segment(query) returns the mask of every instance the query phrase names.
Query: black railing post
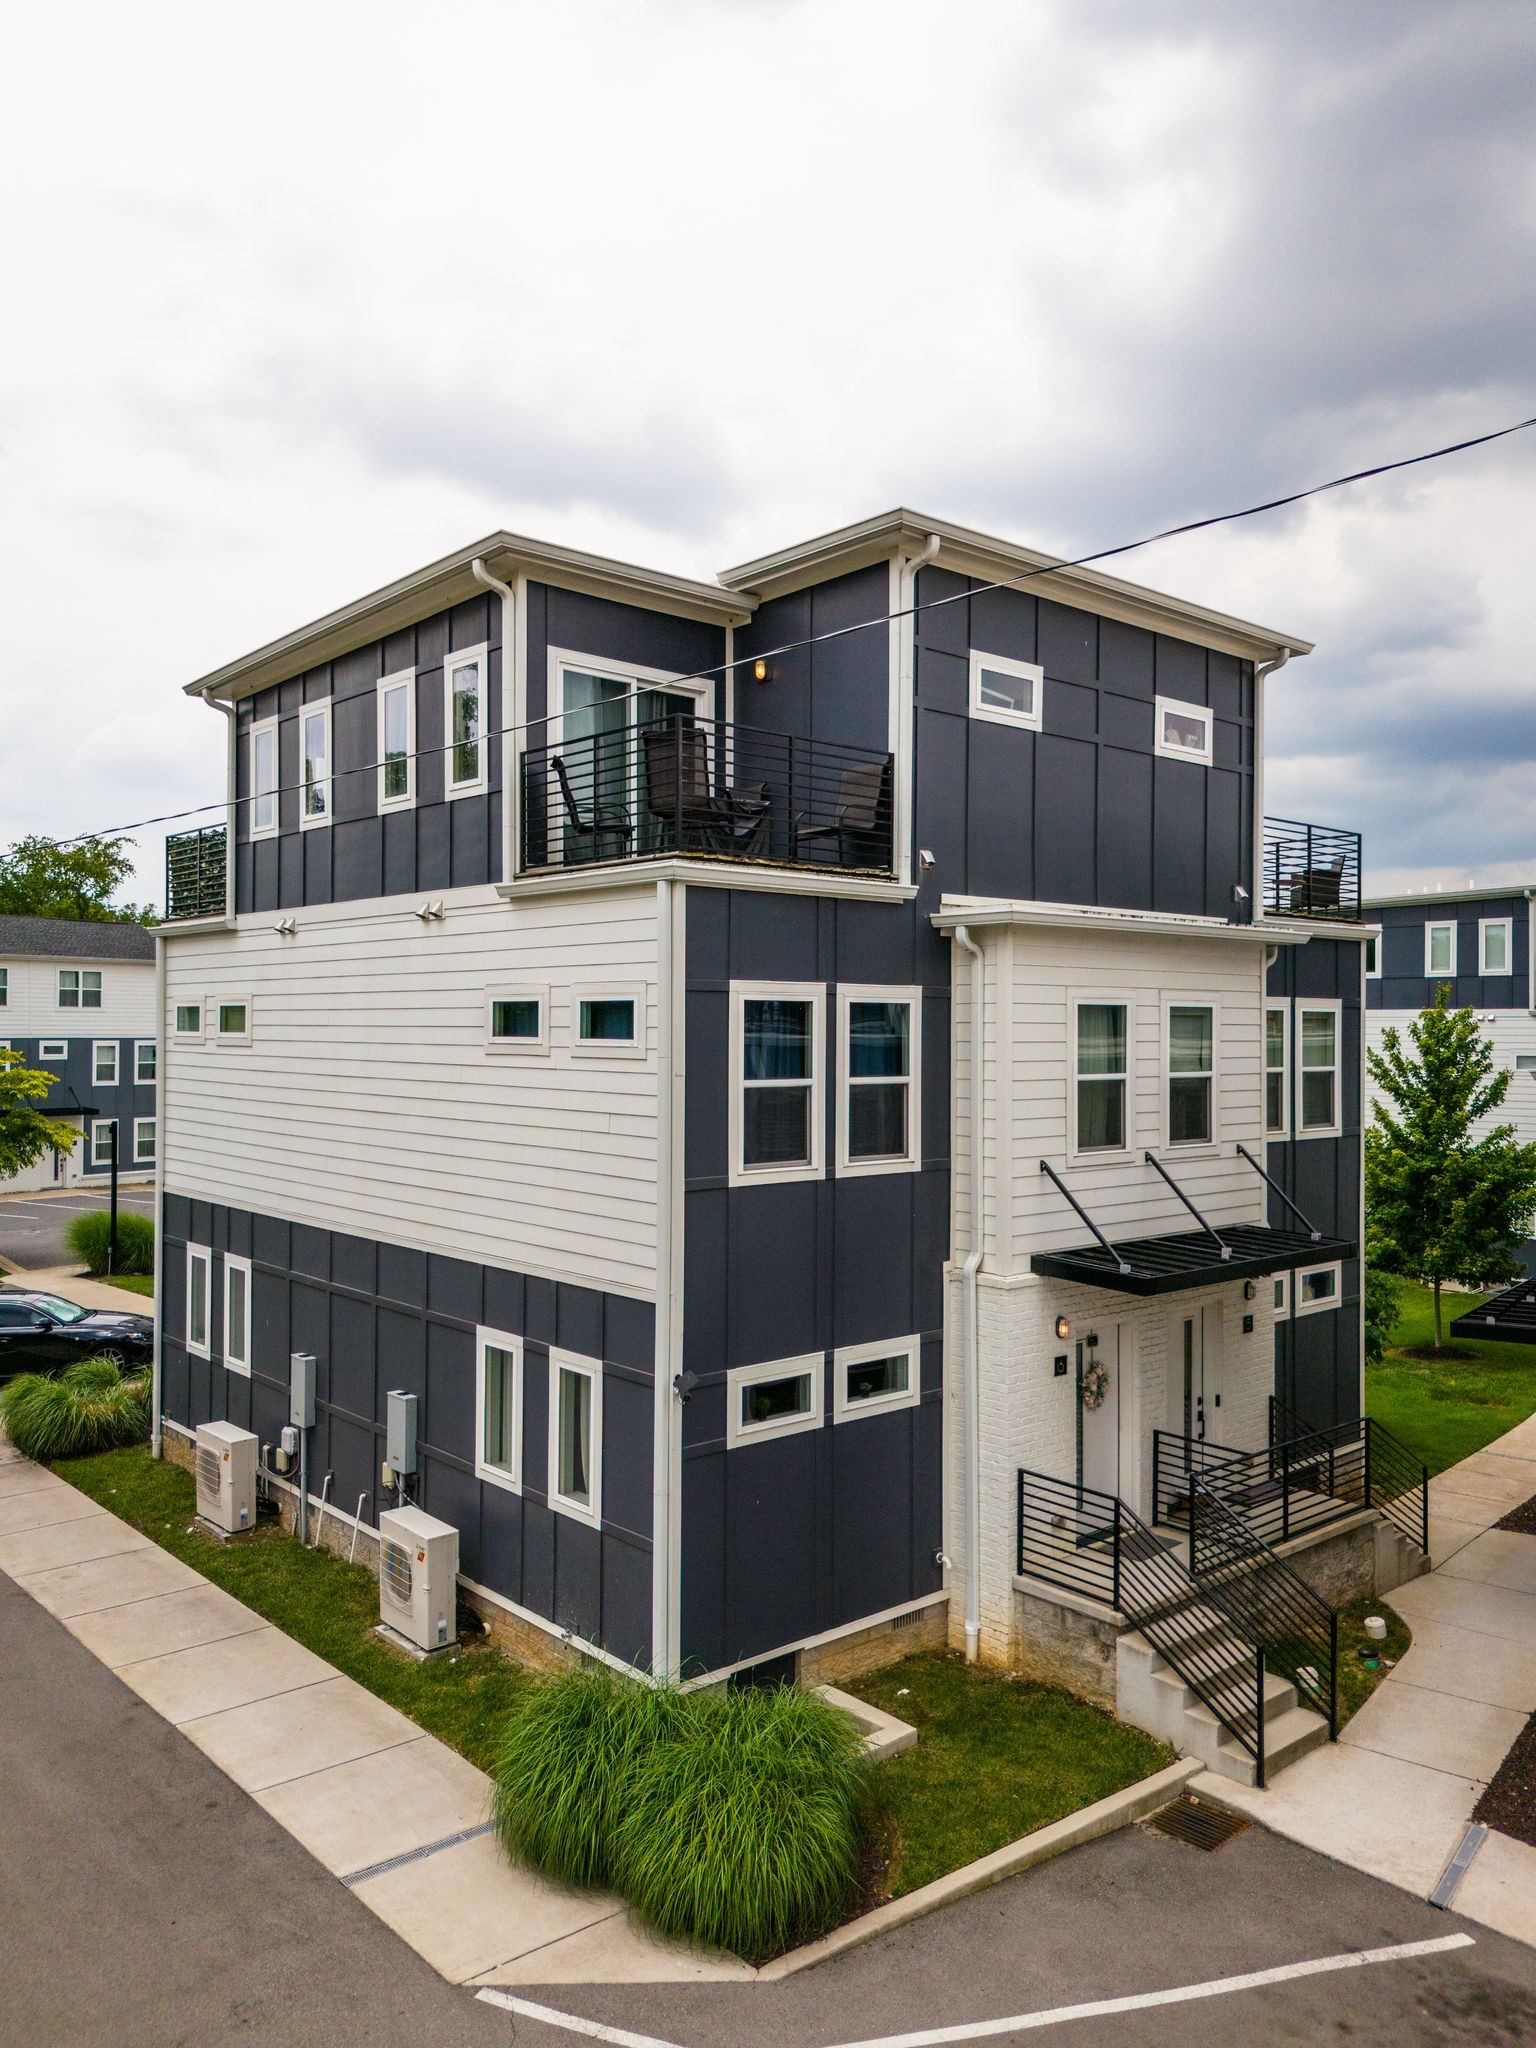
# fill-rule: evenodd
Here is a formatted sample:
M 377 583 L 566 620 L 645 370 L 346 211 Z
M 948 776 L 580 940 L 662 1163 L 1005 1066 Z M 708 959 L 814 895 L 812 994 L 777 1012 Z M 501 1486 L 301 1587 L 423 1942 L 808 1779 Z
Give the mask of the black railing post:
M 1330 1683 L 1328 1716 L 1331 1741 L 1338 1741 L 1338 1730 L 1337 1668 L 1338 1664 L 1338 1611 L 1330 1609 Z
M 1368 1416 L 1362 1418 L 1363 1456 L 1363 1504 L 1368 1507 L 1373 1506 L 1372 1437 L 1371 1420 Z
M 1255 1737 L 1256 1783 L 1257 1789 L 1265 1789 L 1265 1678 L 1266 1672 L 1263 1646 L 1261 1642 L 1255 1650 L 1256 1706 Z
M 1282 1447 L 1280 1452 L 1281 1464 L 1281 1531 L 1282 1541 L 1288 1540 L 1290 1535 L 1290 1483 L 1291 1461 L 1288 1447 Z
M 1121 1606 L 1121 1554 L 1122 1502 L 1117 1494 L 1114 1505 L 1112 1549 L 1112 1607 L 1119 1613 Z
M 1017 1496 L 1016 1507 L 1017 1529 L 1017 1569 L 1020 1576 L 1024 1575 L 1024 1519 L 1025 1475 L 1021 1468 L 1017 1475 Z
M 1420 1505 L 1422 1529 L 1422 1547 L 1426 1560 L 1430 1555 L 1429 1506 L 1428 1488 L 1429 1480 L 1427 1464 L 1420 1463 Z
M 1161 1440 L 1162 1432 L 1154 1429 L 1153 1442 L 1153 1519 L 1155 1524 L 1163 1520 L 1160 1474 Z

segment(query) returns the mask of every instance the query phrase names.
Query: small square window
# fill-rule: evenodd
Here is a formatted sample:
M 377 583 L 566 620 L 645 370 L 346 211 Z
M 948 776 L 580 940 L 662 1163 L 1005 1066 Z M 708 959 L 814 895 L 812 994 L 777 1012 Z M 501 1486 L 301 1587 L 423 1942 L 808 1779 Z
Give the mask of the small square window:
M 96 970 L 78 970 L 60 969 L 58 973 L 57 1003 L 59 1007 L 78 1008 L 100 1008 L 102 1000 L 102 974 Z
M 66 1062 L 68 1054 L 68 1041 L 54 1039 L 40 1041 L 38 1059 L 51 1063 Z
M 873 1343 L 839 1349 L 834 1355 L 834 1421 L 839 1422 L 918 1405 L 920 1397 L 920 1343 L 915 1335 L 891 1342 Z
M 117 1086 L 119 1075 L 119 1047 L 117 1041 L 104 1041 L 93 1044 L 93 1084 L 101 1086 Z
M 634 985 L 607 987 L 578 987 L 571 992 L 575 1026 L 571 1050 L 584 1055 L 638 1055 L 644 1053 L 646 1002 L 644 989 Z
M 815 1355 L 733 1369 L 728 1375 L 727 1447 L 804 1432 L 823 1426 L 823 1356 Z
M 1295 1274 L 1295 1314 L 1299 1317 L 1337 1306 L 1340 1297 L 1342 1270 L 1338 1263 L 1300 1270 Z
M 487 990 L 485 1031 L 487 1049 L 495 1052 L 540 1053 L 547 1051 L 548 989 L 523 987 Z
M 1213 713 L 1207 708 L 1158 695 L 1156 704 L 1155 752 L 1161 756 L 1180 759 L 1210 766 L 1213 759 Z
M 248 1043 L 250 1038 L 250 1005 L 244 1000 L 237 999 L 218 1002 L 216 1009 L 217 1037 L 224 1042 Z
M 200 1040 L 203 1034 L 203 1013 L 201 1003 L 178 1003 L 174 1010 L 173 1032 L 176 1037 L 185 1040 Z
M 976 718 L 1033 730 L 1041 729 L 1044 674 L 1039 665 L 972 649 L 969 658 L 971 715 Z

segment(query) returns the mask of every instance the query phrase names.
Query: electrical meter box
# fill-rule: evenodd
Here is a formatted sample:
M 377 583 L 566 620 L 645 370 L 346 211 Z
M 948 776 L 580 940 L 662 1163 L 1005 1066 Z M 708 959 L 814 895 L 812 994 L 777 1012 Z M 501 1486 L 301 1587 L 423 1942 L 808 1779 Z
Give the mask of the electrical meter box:
M 397 1477 L 414 1475 L 417 1469 L 417 1395 L 404 1391 L 390 1391 L 387 1397 L 386 1462 Z
M 313 1354 L 293 1353 L 290 1357 L 290 1423 L 300 1429 L 313 1428 L 315 1419 L 316 1359 Z

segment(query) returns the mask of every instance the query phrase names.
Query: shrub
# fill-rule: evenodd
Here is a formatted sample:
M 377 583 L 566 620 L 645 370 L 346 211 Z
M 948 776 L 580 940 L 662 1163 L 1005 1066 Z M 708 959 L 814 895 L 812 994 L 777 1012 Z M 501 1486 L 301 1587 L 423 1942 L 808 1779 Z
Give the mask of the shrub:
M 57 1376 L 30 1373 L 19 1375 L 0 1390 L 0 1418 L 13 1444 L 23 1455 L 41 1461 L 92 1454 L 144 1440 L 149 1432 L 150 1375 L 142 1371 L 126 1378 L 111 1360 L 90 1357 L 73 1364 Z
M 134 1212 L 119 1210 L 117 1256 L 113 1270 L 120 1274 L 149 1275 L 153 1270 L 155 1227 L 152 1219 Z M 109 1214 L 103 1209 L 85 1212 L 70 1222 L 67 1237 L 70 1252 L 94 1275 L 100 1276 L 108 1272 Z

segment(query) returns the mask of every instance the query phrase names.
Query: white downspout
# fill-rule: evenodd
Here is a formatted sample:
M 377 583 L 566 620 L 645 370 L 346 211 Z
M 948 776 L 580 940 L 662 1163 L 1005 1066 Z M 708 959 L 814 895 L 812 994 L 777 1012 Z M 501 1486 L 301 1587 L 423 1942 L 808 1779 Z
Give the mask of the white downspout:
M 680 1162 L 681 1110 L 685 1078 L 677 1053 L 681 1027 L 676 981 L 680 960 L 675 928 L 676 909 L 685 900 L 682 884 L 666 878 L 657 882 L 657 1211 L 655 1316 L 653 1358 L 652 1613 L 651 1671 L 657 1679 L 672 1680 L 679 1676 L 678 1605 L 678 1446 L 681 1402 L 673 1381 L 681 1369 L 680 1220 L 677 1211 L 681 1188 Z
M 165 1159 L 167 1136 L 166 1106 L 168 1087 L 166 1056 L 168 1037 L 166 1030 L 166 939 L 162 931 L 156 935 L 155 987 L 156 995 L 156 1101 L 155 1230 L 153 1248 L 153 1301 L 154 1305 L 151 1404 L 151 1454 L 154 1461 L 163 1457 L 162 1402 L 162 1357 L 164 1244 L 163 1239 Z M 233 858 L 227 858 L 226 867 L 232 870 Z
M 1277 657 L 1256 667 L 1254 673 L 1254 742 L 1252 849 L 1253 919 L 1260 919 L 1264 914 L 1264 743 L 1263 683 L 1290 660 L 1292 649 L 1283 646 Z
M 516 706 L 515 680 L 518 669 L 516 598 L 512 588 L 489 573 L 482 558 L 476 556 L 470 566 L 475 579 L 500 597 L 502 608 L 501 687 L 502 763 L 502 883 L 510 883 L 516 875 L 514 860 L 516 821 L 519 809 L 514 783 L 519 716 Z
M 1536 889 L 1527 889 L 1525 893 L 1528 903 L 1528 1008 L 1536 1016 Z M 1384 937 L 1379 943 L 1384 947 Z
M 915 646 L 916 624 L 910 608 L 915 604 L 918 571 L 935 560 L 941 548 L 941 536 L 930 532 L 920 552 L 900 564 L 897 595 L 898 673 L 894 727 L 889 740 L 895 763 L 894 820 L 897 876 L 903 883 L 911 880 L 915 717 Z
M 984 955 L 964 924 L 954 927 L 955 942 L 972 956 L 970 1008 L 970 1247 L 963 1268 L 964 1314 L 965 1541 L 966 1579 L 965 1654 L 974 1663 L 979 1653 L 980 1505 L 980 1467 L 978 1274 L 984 1255 L 983 1167 L 982 1162 L 984 1102 Z

